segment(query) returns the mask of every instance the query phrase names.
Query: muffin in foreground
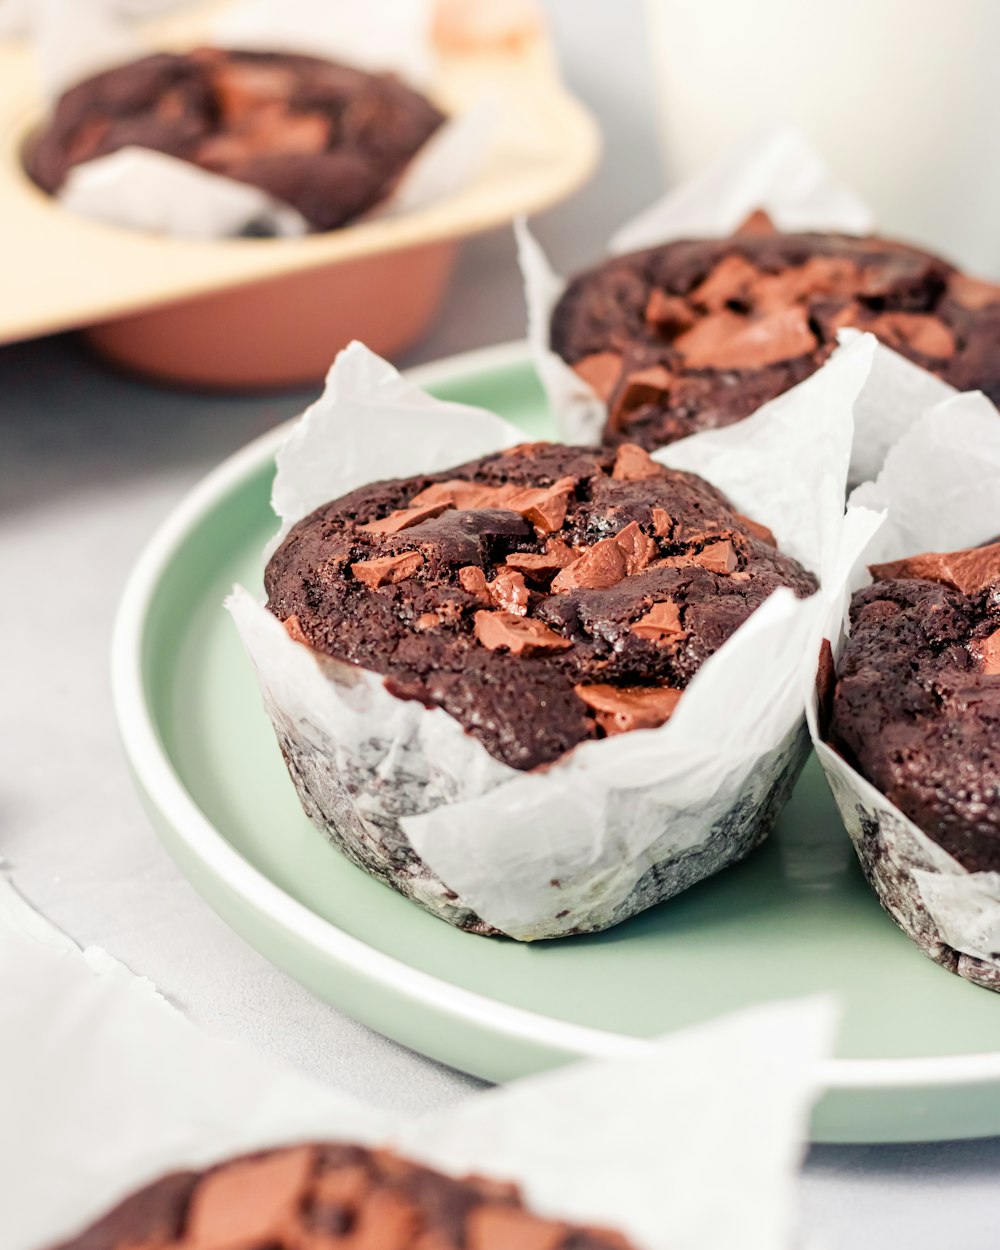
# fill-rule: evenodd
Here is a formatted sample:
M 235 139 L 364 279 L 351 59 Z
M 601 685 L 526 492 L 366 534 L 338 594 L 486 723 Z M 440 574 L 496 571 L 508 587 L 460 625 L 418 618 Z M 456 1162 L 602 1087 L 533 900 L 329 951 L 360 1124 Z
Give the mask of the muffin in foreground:
M 53 116 L 28 146 L 26 165 L 29 174 L 43 190 L 56 195 L 73 167 L 130 146 L 152 149 L 255 187 L 294 207 L 315 230 L 332 230 L 358 217 L 386 198 L 409 162 L 445 119 L 425 97 L 389 74 L 376 74 L 311 56 L 201 48 L 185 54 L 160 53 L 108 70 L 73 86 L 57 102 Z
M 969 874 L 1000 872 L 1000 542 L 958 552 L 921 554 L 872 567 L 873 584 L 855 593 L 851 608 L 851 633 L 840 658 L 825 714 L 827 742 L 929 840 L 930 846 L 920 847 L 905 829 L 893 828 L 887 813 L 857 818 L 852 796 L 835 791 L 853 833 L 863 868 L 885 908 L 923 950 L 943 966 L 989 988 L 1000 989 L 1000 964 L 954 950 L 943 938 L 921 895 L 921 873 L 937 870 L 938 849 Z
M 515 1185 L 474 1177 L 457 1180 L 386 1152 L 334 1142 L 281 1148 L 232 1159 L 205 1170 L 174 1173 L 140 1190 L 79 1236 L 63 1243 L 59 1250 L 264 1250 L 330 1250 L 337 1246 L 382 1250 L 520 1250 L 529 1246 L 545 1250 L 628 1250 L 630 1243 L 618 1232 L 571 1225 L 536 1216 L 526 1208 Z
M 658 726 L 668 719 L 696 671 L 771 594 L 784 585 L 803 598 L 817 589 L 814 576 L 778 549 L 769 529 L 738 513 L 720 492 L 697 476 L 659 466 L 638 446 L 624 444 L 614 451 L 545 444 L 524 444 L 438 474 L 373 484 L 318 509 L 295 526 L 270 560 L 265 575 L 269 607 L 295 639 L 330 658 L 382 674 L 392 695 L 446 711 L 496 759 L 516 770 L 542 769 L 587 740 Z
M 267 551 L 267 604 L 240 585 L 227 599 L 298 798 L 311 823 L 355 864 L 445 921 L 469 931 L 531 941 L 605 930 L 741 860 L 768 835 L 797 778 L 808 748 L 803 693 L 818 634 L 857 536 L 844 533 L 844 487 L 851 446 L 852 410 L 871 368 L 877 342 L 867 335 L 840 350 L 815 376 L 747 422 L 671 450 L 674 467 L 661 466 L 635 445 L 617 449 L 522 443 L 518 429 L 487 410 L 435 400 L 357 343 L 337 357 L 323 392 L 280 447 L 272 496 L 281 531 Z
M 832 233 L 779 233 L 762 214 L 757 214 L 731 238 L 680 241 L 614 258 L 572 279 L 552 311 L 550 345 L 607 404 L 605 443 L 635 442 L 650 450 L 697 432 L 737 422 L 813 373 L 834 350 L 838 331 L 849 326 L 874 333 L 884 344 L 961 390 L 980 390 L 1000 400 L 1000 365 L 995 348 L 1000 338 L 1000 286 L 969 277 L 933 255 L 891 240 Z

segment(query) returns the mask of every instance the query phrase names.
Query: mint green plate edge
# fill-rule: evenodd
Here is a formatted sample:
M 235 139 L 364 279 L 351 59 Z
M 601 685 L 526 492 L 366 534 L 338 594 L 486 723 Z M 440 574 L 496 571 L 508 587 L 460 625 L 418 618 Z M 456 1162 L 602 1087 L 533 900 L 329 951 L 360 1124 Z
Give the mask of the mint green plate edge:
M 496 1081 L 510 1080 L 581 1058 L 622 1057 L 648 1049 L 650 1041 L 566 1022 L 502 1003 L 451 984 L 370 947 L 293 899 L 235 851 L 188 794 L 164 749 L 149 693 L 148 666 L 155 658 L 146 644 L 158 586 L 177 551 L 215 505 L 271 460 L 288 432 L 287 424 L 268 432 L 222 463 L 183 500 L 150 540 L 127 583 L 116 619 L 112 647 L 112 689 L 118 723 L 131 774 L 152 823 L 168 852 L 209 905 L 257 950 L 312 991 L 369 1026 L 432 1058 Z M 811 1138 L 819 1142 L 900 1142 L 1000 1135 L 1000 1053 L 887 1060 L 836 1059 L 824 1065 L 821 1097 L 812 1116 Z M 409 372 L 410 379 L 426 386 L 526 364 L 528 346 L 518 342 L 452 357 Z

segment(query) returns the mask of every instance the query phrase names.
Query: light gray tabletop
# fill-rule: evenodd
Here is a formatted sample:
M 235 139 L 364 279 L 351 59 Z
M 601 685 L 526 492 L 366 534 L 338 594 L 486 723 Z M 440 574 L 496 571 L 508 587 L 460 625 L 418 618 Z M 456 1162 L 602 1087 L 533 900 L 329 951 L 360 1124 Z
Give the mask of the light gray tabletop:
M 116 601 L 130 567 L 155 526 L 193 483 L 222 457 L 306 404 L 307 392 L 268 398 L 207 397 L 161 390 L 115 374 L 66 337 L 0 348 L 0 575 L 7 594 L 0 629 L 5 667 L 0 705 L 0 857 L 27 898 L 82 945 L 98 944 L 151 980 L 197 1023 L 247 1042 L 317 1078 L 381 1105 L 423 1110 L 462 1098 L 478 1084 L 382 1038 L 318 1001 L 244 945 L 201 901 L 160 848 L 133 794 L 116 737 L 108 689 L 109 638 Z M 914 1250 L 995 1250 L 1000 1244 L 1000 1140 L 920 1146 L 816 1148 L 808 1159 L 803 1187 L 805 1231 L 813 1243 L 834 1250 L 879 1250 L 898 1245 Z M 597 257 L 611 229 L 663 189 L 651 115 L 652 75 L 641 55 L 639 0 L 547 0 L 570 83 L 600 117 L 607 152 L 597 178 L 570 203 L 540 218 L 537 230 L 558 264 L 568 268 Z M 510 235 L 501 232 L 466 245 L 448 305 L 429 337 L 402 363 L 414 363 L 523 335 L 523 312 Z

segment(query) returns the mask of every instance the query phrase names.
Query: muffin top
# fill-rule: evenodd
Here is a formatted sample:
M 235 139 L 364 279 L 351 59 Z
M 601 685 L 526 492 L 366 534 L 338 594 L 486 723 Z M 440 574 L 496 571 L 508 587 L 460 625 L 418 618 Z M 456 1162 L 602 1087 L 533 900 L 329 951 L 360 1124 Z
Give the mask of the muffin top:
M 56 194 L 73 166 L 133 145 L 156 150 L 259 188 L 296 208 L 316 230 L 331 230 L 362 214 L 385 197 L 408 162 L 443 121 L 443 116 L 425 97 L 390 75 L 376 74 L 309 56 L 200 48 L 187 54 L 158 53 L 107 71 L 73 86 L 58 100 L 53 117 L 28 147 L 27 172 L 47 193 Z
M 969 871 L 1000 869 L 1000 542 L 962 552 L 924 554 L 871 568 L 875 583 L 854 595 L 851 610 L 851 636 L 841 657 L 830 709 L 828 741 L 913 822 Z
M 628 1250 L 629 1244 L 621 1234 L 545 1220 L 526 1211 L 516 1186 L 478 1178 L 456 1180 L 387 1153 L 343 1144 L 317 1144 L 282 1148 L 237 1158 L 200 1172 L 185 1172 L 169 1175 L 131 1196 L 94 1226 L 63 1245 L 59 1250 L 333 1250 L 337 1246 L 382 1250 L 617 1250 Z
M 383 675 L 392 694 L 446 710 L 497 759 L 524 771 L 550 763 L 583 741 L 664 723 L 697 669 L 779 585 L 803 597 L 817 588 L 815 578 L 794 560 L 780 553 L 769 530 L 738 513 L 718 490 L 694 474 L 665 469 L 632 444 L 614 450 L 528 443 L 437 474 L 372 484 L 319 508 L 295 526 L 272 557 L 265 574 L 269 608 L 296 639 L 324 654 Z
M 763 214 L 756 214 L 736 236 L 720 240 L 682 241 L 612 259 L 572 279 L 553 313 L 550 344 L 609 405 L 604 442 L 632 441 L 650 449 L 702 430 L 737 422 L 814 372 L 833 351 L 838 329 L 850 326 L 874 333 L 881 341 L 962 390 L 980 389 L 1000 403 L 1000 287 L 967 277 L 943 261 L 915 248 L 878 238 L 816 233 L 777 234 Z

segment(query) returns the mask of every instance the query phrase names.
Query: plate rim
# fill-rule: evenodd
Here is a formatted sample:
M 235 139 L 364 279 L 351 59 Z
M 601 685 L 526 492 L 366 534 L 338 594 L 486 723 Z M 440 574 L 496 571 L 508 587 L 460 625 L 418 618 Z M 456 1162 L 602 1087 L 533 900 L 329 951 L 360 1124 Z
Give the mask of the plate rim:
M 371 946 L 300 903 L 244 858 L 202 812 L 167 757 L 146 698 L 142 655 L 150 608 L 162 575 L 181 543 L 228 493 L 272 459 L 297 420 L 296 416 L 259 436 L 223 460 L 182 497 L 149 537 L 128 577 L 115 616 L 111 648 L 111 692 L 122 745 L 136 781 L 192 855 L 204 863 L 233 892 L 283 930 L 404 999 L 411 999 L 500 1036 L 560 1049 L 583 1058 L 613 1058 L 646 1049 L 656 1041 L 568 1022 L 506 1003 L 450 983 Z M 1000 1052 L 974 1052 L 969 1054 L 888 1059 L 829 1059 L 820 1067 L 819 1084 L 824 1091 L 862 1093 L 868 1090 L 934 1089 L 1000 1081 Z M 466 375 L 532 362 L 528 342 L 517 340 L 464 352 L 403 371 L 408 380 L 424 387 Z

